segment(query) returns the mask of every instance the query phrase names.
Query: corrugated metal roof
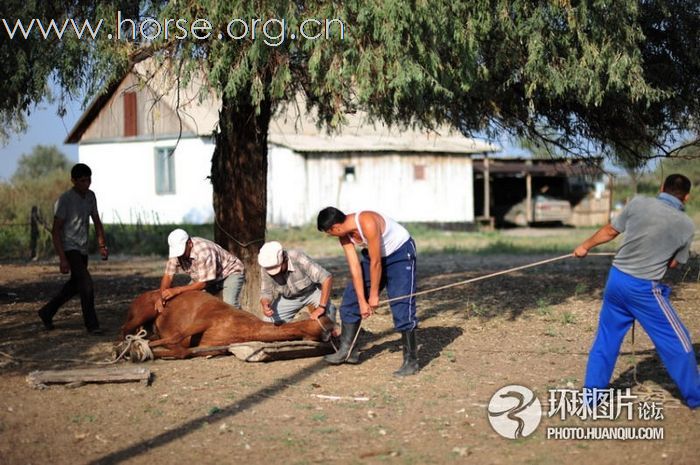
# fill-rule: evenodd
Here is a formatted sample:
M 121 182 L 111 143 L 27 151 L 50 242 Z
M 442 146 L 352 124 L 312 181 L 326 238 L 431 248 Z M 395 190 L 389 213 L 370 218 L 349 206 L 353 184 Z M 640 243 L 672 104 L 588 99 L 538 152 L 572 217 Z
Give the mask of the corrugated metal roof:
M 436 133 L 422 133 L 415 131 L 408 131 L 395 134 L 388 133 L 382 134 L 344 134 L 330 135 L 319 133 L 314 135 L 274 133 L 271 126 L 268 141 L 274 144 L 286 147 L 299 153 L 308 152 L 418 152 L 464 154 L 491 152 L 499 150 L 495 145 L 461 136 L 442 136 Z

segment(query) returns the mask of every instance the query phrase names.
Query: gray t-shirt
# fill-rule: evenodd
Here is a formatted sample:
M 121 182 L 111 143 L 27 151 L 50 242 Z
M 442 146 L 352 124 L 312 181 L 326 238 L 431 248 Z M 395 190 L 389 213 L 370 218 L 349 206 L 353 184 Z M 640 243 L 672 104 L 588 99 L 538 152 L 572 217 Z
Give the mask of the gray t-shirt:
M 662 200 L 638 196 L 632 199 L 619 215 L 611 223 L 614 229 L 624 234 L 623 242 L 614 259 L 613 266 L 624 272 L 640 279 L 657 280 L 662 279 L 667 270 L 670 259 L 674 259 L 680 263 L 685 263 L 688 259 L 694 232 L 693 222 L 684 212 Z
M 55 205 L 55 217 L 65 220 L 62 235 L 64 251 L 76 250 L 85 255 L 89 252 L 87 249 L 90 217 L 92 215 L 97 216 L 97 207 L 95 193 L 89 189 L 84 198 L 73 189 L 70 189 L 62 194 L 57 201 Z

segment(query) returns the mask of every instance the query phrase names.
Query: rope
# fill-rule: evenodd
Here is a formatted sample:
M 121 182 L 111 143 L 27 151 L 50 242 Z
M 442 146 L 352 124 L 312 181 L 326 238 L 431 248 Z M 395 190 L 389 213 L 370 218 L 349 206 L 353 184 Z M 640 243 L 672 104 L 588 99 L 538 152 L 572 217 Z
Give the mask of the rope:
M 265 242 L 265 238 L 255 239 L 251 241 L 244 243 L 241 242 L 233 236 L 220 225 L 215 215 L 214 219 L 216 226 L 228 237 L 241 247 L 246 248 L 251 245 L 258 242 Z
M 136 335 L 126 335 L 125 339 L 117 348 L 118 351 L 122 346 L 124 347 L 114 360 L 105 364 L 110 364 L 118 362 L 120 359 L 124 358 L 126 353 L 129 352 L 129 359 L 134 362 L 141 362 L 154 359 L 153 353 L 148 343 L 149 342 L 145 337 L 147 333 L 146 329 L 141 329 Z
M 96 365 L 109 365 L 114 364 L 125 357 L 128 351 L 130 353 L 129 358 L 133 361 L 138 361 L 153 360 L 154 356 L 146 338 L 147 333 L 145 329 L 141 329 L 136 335 L 127 335 L 124 340 L 114 349 L 121 352 L 117 355 L 115 355 L 113 360 L 105 362 L 89 361 L 89 363 Z M 13 360 L 32 362 L 42 362 L 47 360 L 20 357 L 14 356 L 4 352 L 0 352 L 0 355 Z M 79 363 L 85 363 L 85 360 L 79 359 L 60 359 L 52 359 L 52 361 L 74 362 Z
M 520 266 L 481 276 L 450 284 L 428 289 L 405 295 L 384 300 L 379 302 L 378 307 L 388 304 L 394 301 L 426 294 L 487 279 L 521 270 L 530 268 L 573 257 L 572 253 Z M 344 360 L 347 361 L 358 338 L 362 324 L 362 320 L 360 320 L 360 324 L 357 332 L 350 346 L 348 353 Z M 616 254 L 609 252 L 602 252 L 598 253 L 590 253 L 586 256 L 612 256 Z
M 639 382 L 637 375 L 637 357 L 635 345 L 636 320 L 633 320 L 631 331 L 632 358 L 633 372 L 633 379 L 635 391 L 640 394 L 640 402 L 646 402 L 661 401 L 665 406 L 669 403 L 674 403 L 680 405 L 681 403 L 677 398 L 669 399 L 666 394 L 665 390 L 658 388 L 653 388 Z
M 319 318 L 315 319 L 322 330 L 324 332 L 328 331 L 330 335 L 329 340 L 330 343 L 333 348 L 336 352 L 340 349 L 336 347 L 336 346 L 333 341 L 333 331 L 335 328 L 335 324 L 332 323 L 332 327 L 329 331 L 321 322 Z
M 560 256 L 512 268 L 489 274 L 446 285 L 441 286 L 409 294 L 380 301 L 378 307 L 399 300 L 435 292 L 446 289 L 487 279 L 521 270 L 543 265 L 549 263 L 573 257 L 573 253 Z M 589 253 L 588 256 L 614 256 L 614 253 L 600 252 L 602 253 Z

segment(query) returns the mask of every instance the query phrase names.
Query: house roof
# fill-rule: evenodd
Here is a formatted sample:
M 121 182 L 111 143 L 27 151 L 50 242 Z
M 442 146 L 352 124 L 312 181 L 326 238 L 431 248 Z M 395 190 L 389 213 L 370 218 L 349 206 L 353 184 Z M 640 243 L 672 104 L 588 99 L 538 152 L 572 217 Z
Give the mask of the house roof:
M 282 107 L 273 117 L 269 127 L 268 142 L 285 147 L 300 153 L 307 152 L 417 152 L 462 154 L 466 155 L 499 151 L 501 147 L 482 141 L 466 137 L 448 128 L 439 128 L 433 131 L 420 130 L 411 128 L 400 129 L 395 127 L 389 127 L 382 123 L 367 123 L 367 114 L 359 112 L 346 115 L 346 123 L 338 133 L 330 134 L 316 124 L 313 113 L 300 114 L 306 106 L 302 101 Z M 221 101 L 213 96 L 203 99 L 189 98 L 185 106 L 178 105 L 180 95 L 174 89 L 172 76 L 167 73 L 152 74 L 150 79 L 144 78 L 153 67 L 143 65 L 133 71 L 154 95 L 162 95 L 161 101 L 179 114 L 184 125 L 198 136 L 209 136 L 218 123 L 218 110 Z M 125 78 L 113 84 L 93 100 L 68 134 L 65 143 L 80 143 L 85 133 L 122 85 Z M 193 95 L 198 91 L 196 83 L 190 85 L 186 92 Z
M 275 133 L 271 131 L 268 137 L 269 142 L 292 149 L 297 152 L 420 152 L 466 154 L 490 152 L 500 150 L 496 146 L 480 141 L 459 136 L 442 136 L 436 133 L 422 133 L 415 131 L 402 132 L 394 134 L 390 132 L 366 135 L 360 133 L 329 135 L 320 133 L 315 135 Z
M 576 176 L 593 175 L 602 173 L 600 166 L 602 159 L 598 157 L 584 160 L 560 159 L 538 159 L 516 158 L 488 158 L 488 170 L 490 175 L 512 176 L 529 174 L 537 176 Z M 486 170 L 485 160 L 475 160 L 473 163 L 473 170 L 478 173 L 484 173 Z

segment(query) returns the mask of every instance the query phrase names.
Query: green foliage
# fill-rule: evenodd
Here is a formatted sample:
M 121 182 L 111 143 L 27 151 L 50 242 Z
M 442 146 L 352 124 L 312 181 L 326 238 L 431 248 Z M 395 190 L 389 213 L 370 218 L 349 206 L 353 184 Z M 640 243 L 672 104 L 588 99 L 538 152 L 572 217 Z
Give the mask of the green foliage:
M 596 1 L 533 2 L 526 0 L 431 1 L 333 2 L 222 2 L 215 0 L 188 2 L 99 1 L 57 4 L 50 2 L 7 0 L 3 6 L 7 18 L 81 19 L 116 18 L 116 11 L 137 22 L 147 17 L 184 19 L 189 23 L 204 17 L 213 25 L 208 39 L 166 37 L 163 33 L 154 40 L 79 40 L 69 33 L 62 39 L 44 40 L 33 34 L 30 39 L 3 41 L 0 50 L 4 63 L 3 81 L 6 85 L 0 105 L 7 124 L 48 94 L 45 84 L 51 75 L 68 94 L 83 89 L 92 97 L 138 62 L 154 56 L 185 84 L 203 73 L 209 86 L 203 90 L 250 103 L 258 114 L 264 101 L 282 105 L 302 92 L 322 123 L 337 129 L 346 111 L 357 107 L 369 110 L 372 117 L 394 123 L 433 126 L 446 121 L 467 132 L 504 127 L 517 135 L 529 135 L 573 152 L 579 150 L 581 139 L 593 139 L 618 151 L 622 147 L 635 153 L 641 147 L 650 147 L 682 128 L 692 128 L 700 110 L 700 13 L 696 0 L 623 0 L 611 5 Z M 341 38 L 338 24 L 326 40 L 294 40 L 290 38 L 305 19 L 341 19 L 345 35 Z M 257 40 L 219 39 L 231 18 L 260 18 Z M 279 41 L 262 39 L 262 23 L 269 18 L 285 18 L 287 35 Z M 115 21 L 107 21 L 102 32 L 115 34 Z M 52 54 L 43 53 L 50 46 Z
M 144 224 L 138 223 L 133 225 L 119 224 L 105 224 L 105 231 L 107 243 L 111 254 L 137 255 L 150 255 L 167 256 L 168 249 L 167 240 L 168 235 L 174 228 L 184 228 L 190 235 L 213 240 L 213 225 L 209 224 L 200 225 L 186 224 L 177 225 L 167 224 Z M 90 251 L 96 253 L 97 245 L 93 234 L 91 231 Z
M 700 176 L 700 151 L 696 147 L 680 152 L 680 158 L 671 158 L 662 160 L 654 170 L 640 176 L 637 180 L 638 184 L 637 193 L 649 196 L 654 196 L 658 193 L 665 178 L 670 174 L 679 173 L 688 177 L 692 183 L 690 199 L 686 206 L 686 210 L 690 216 L 700 218 Z M 624 201 L 631 199 L 634 194 L 630 181 L 626 179 L 620 179 L 614 186 L 613 199 Z
M 348 111 L 367 110 L 370 119 L 398 125 L 433 127 L 447 123 L 467 134 L 502 130 L 578 155 L 623 153 L 632 160 L 646 157 L 649 147 L 662 152 L 682 131 L 697 130 L 700 113 L 700 6 L 697 0 L 621 0 L 613 3 L 594 0 L 533 2 L 529 0 L 476 0 L 467 2 L 416 0 L 287 2 L 276 0 L 241 2 L 213 0 L 159 2 L 128 0 L 100 0 L 93 2 L 44 2 L 37 0 L 3 0 L 3 18 L 14 19 L 107 19 L 99 39 L 78 38 L 73 34 L 47 40 L 34 33 L 28 39 L 0 40 L 3 90 L 0 94 L 0 133 L 22 127 L 24 114 L 49 95 L 48 79 L 54 79 L 64 96 L 84 91 L 87 100 L 112 87 L 135 66 L 148 59 L 172 78 L 172 86 L 201 81 L 201 97 L 216 94 L 225 103 L 221 110 L 222 134 L 218 134 L 212 174 L 216 215 L 230 231 L 242 218 L 253 237 L 264 234 L 265 203 L 259 192 L 265 192 L 264 177 L 269 111 L 303 97 L 308 110 L 314 110 L 320 124 L 337 131 Z M 159 36 L 154 39 L 106 40 L 106 32 L 115 35 L 116 11 L 125 19 L 156 18 L 161 25 L 173 17 L 191 23 L 204 17 L 213 25 L 210 38 Z M 326 39 L 297 41 L 291 37 L 305 19 L 339 19 L 345 25 L 343 38 L 337 26 Z M 232 18 L 259 19 L 256 40 L 221 38 Z M 285 18 L 287 36 L 275 46 L 262 38 L 262 22 Z M 263 181 L 233 184 L 234 172 L 262 176 Z M 233 143 L 238 130 L 251 140 Z M 253 265 L 255 250 L 243 258 Z M 235 122 L 252 122 L 249 127 L 235 127 Z M 507 252 L 508 243 L 500 243 L 495 248 Z
M 37 256 L 48 256 L 54 251 L 49 230 L 52 226 L 54 205 L 59 195 L 71 187 L 69 168 L 69 160 L 54 146 L 44 146 L 38 145 L 28 154 L 23 155 L 19 160 L 17 170 L 9 183 L 0 182 L 0 256 L 8 258 L 26 258 L 30 256 L 30 224 L 32 208 L 36 206 L 40 223 L 37 250 Z
M 60 172 L 60 176 L 69 175 L 71 164 L 64 154 L 54 145 L 50 146 L 36 145 L 30 154 L 23 154 L 18 161 L 16 170 L 12 178 L 12 183 L 20 183 L 27 180 L 36 179 L 51 175 L 55 172 Z
M 690 199 L 686 205 L 686 211 L 691 215 L 700 219 L 700 149 L 695 148 L 690 149 L 680 154 L 688 158 L 667 159 L 662 161 L 655 173 L 658 180 L 657 186 L 657 190 L 666 176 L 675 173 L 679 173 L 685 175 L 691 180 L 692 184 Z
M 37 206 L 39 218 L 43 225 L 39 227 L 39 239 L 37 250 L 39 256 L 51 255 L 53 248 L 49 231 L 52 225 L 54 206 L 56 200 L 62 193 L 71 187 L 70 176 L 66 171 L 58 170 L 36 178 L 24 178 L 8 183 L 0 182 L 0 228 L 0 256 L 8 258 L 25 258 L 29 256 L 30 230 L 30 219 L 33 206 Z

